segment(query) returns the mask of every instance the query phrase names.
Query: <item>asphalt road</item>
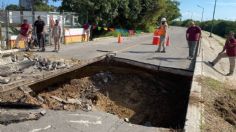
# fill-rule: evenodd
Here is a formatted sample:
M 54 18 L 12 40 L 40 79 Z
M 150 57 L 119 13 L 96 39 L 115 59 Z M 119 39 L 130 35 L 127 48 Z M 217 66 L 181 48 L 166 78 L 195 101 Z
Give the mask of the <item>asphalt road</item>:
M 169 29 L 171 40 L 171 46 L 168 47 L 166 53 L 155 53 L 157 46 L 152 45 L 152 34 L 145 34 L 138 36 L 124 38 L 123 44 L 118 44 L 116 38 L 112 38 L 104 39 L 97 41 L 88 42 L 62 46 L 62 50 L 58 53 L 52 52 L 53 47 L 47 47 L 46 52 L 37 54 L 43 56 L 47 56 L 51 55 L 66 58 L 74 58 L 84 60 L 92 59 L 99 56 L 105 55 L 110 52 L 116 52 L 116 57 L 129 59 L 137 61 L 156 65 L 160 66 L 193 71 L 193 67 L 191 65 L 191 61 L 187 60 L 188 50 L 187 43 L 185 40 L 185 28 L 172 27 Z M 29 121 L 13 124 L 7 125 L 9 126 L 0 125 L 0 132 L 57 132 L 128 132 L 132 131 L 139 132 L 151 132 L 170 131 L 166 129 L 135 125 L 124 122 L 123 119 L 119 119 L 117 116 L 102 112 L 94 111 L 96 112 L 88 112 L 78 111 L 74 112 L 62 111 L 53 111 L 49 110 L 45 116 L 41 118 L 37 121 Z
M 43 56 L 54 55 L 66 58 L 74 58 L 82 60 L 86 60 L 94 58 L 100 56 L 104 55 L 110 52 L 116 52 L 116 57 L 121 58 L 129 59 L 140 62 L 156 65 L 161 67 L 165 67 L 184 70 L 193 71 L 193 66 L 190 60 L 186 59 L 188 55 L 188 48 L 187 43 L 185 39 L 185 35 L 186 29 L 179 27 L 170 27 L 169 30 L 171 46 L 167 47 L 166 53 L 155 53 L 155 50 L 157 50 L 157 46 L 152 44 L 152 34 L 145 34 L 138 36 L 129 37 L 125 37 L 122 43 L 120 44 L 117 43 L 117 38 L 113 38 L 103 39 L 98 41 L 94 41 L 83 43 L 74 44 L 62 46 L 62 50 L 58 53 L 51 52 L 54 48 L 47 48 L 47 52 L 43 53 L 38 53 Z
M 91 112 L 75 111 L 77 112 L 59 111 L 47 111 L 46 115 L 38 120 L 33 121 L 29 121 L 18 123 L 7 125 L 9 126 L 0 125 L 0 132 L 145 132 L 169 132 L 169 129 L 151 127 L 147 127 L 138 125 L 134 125 L 126 122 L 116 116 L 107 113 L 95 111 Z

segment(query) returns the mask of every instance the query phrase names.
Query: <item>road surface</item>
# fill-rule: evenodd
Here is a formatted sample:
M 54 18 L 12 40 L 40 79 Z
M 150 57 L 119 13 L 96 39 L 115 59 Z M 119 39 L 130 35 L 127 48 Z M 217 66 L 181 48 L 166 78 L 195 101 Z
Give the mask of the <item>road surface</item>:
M 145 34 L 138 36 L 122 38 L 124 39 L 123 43 L 118 44 L 116 38 L 111 38 L 102 40 L 76 44 L 63 46 L 61 51 L 57 54 L 50 52 L 54 49 L 52 47 L 47 49 L 47 52 L 38 54 L 45 56 L 54 55 L 66 58 L 74 58 L 82 60 L 86 60 L 94 58 L 100 56 L 105 55 L 111 52 L 116 52 L 116 57 L 128 59 L 144 63 L 156 65 L 157 66 L 171 68 L 189 71 L 193 72 L 194 67 L 192 61 L 187 59 L 188 53 L 188 47 L 186 42 L 185 37 L 186 28 L 176 27 L 170 27 L 169 31 L 170 35 L 170 39 L 171 45 L 167 48 L 166 53 L 155 53 L 158 47 L 152 44 L 152 34 Z
M 185 40 L 185 28 L 172 27 L 168 30 L 170 30 L 171 42 L 171 46 L 167 48 L 167 53 L 155 53 L 157 46 L 152 45 L 152 34 L 144 34 L 139 36 L 124 38 L 123 44 L 118 44 L 116 38 L 110 38 L 102 40 L 90 42 L 74 44 L 70 45 L 62 46 L 62 50 L 58 53 L 52 52 L 53 47 L 48 47 L 46 52 L 38 53 L 42 56 L 46 56 L 53 55 L 60 57 L 67 58 L 74 58 L 82 60 L 94 59 L 92 58 L 96 57 L 101 56 L 111 52 L 116 52 L 116 57 L 134 60 L 140 62 L 156 65 L 157 66 L 166 67 L 184 70 L 193 71 L 193 66 L 191 65 L 191 61 L 186 59 L 188 53 L 188 49 L 187 44 Z M 142 132 L 144 131 L 149 132 L 170 131 L 167 129 L 150 127 L 146 126 L 142 126 L 126 123 L 123 119 L 119 119 L 117 116 L 102 112 L 97 111 L 93 112 L 84 112 L 79 110 L 74 112 L 62 111 L 54 111 L 48 110 L 46 115 L 41 118 L 37 121 L 28 121 L 15 124 L 11 124 L 7 126 L 0 125 L 0 132 L 36 132 L 40 131 L 47 132 L 111 132 L 131 132 L 129 131 Z

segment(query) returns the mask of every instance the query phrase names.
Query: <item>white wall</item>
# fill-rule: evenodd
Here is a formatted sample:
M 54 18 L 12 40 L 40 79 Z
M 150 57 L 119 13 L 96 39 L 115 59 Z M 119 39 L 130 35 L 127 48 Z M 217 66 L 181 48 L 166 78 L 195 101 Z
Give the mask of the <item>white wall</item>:
M 55 14 L 49 14 L 48 12 L 44 12 L 36 11 L 35 14 L 35 20 L 37 20 L 37 18 L 40 14 L 41 18 L 41 20 L 42 18 L 47 26 L 48 26 L 50 22 L 50 15 L 52 15 L 54 20 L 58 19 L 62 20 L 61 18 L 62 16 L 58 14 L 59 15 Z M 20 11 L 10 11 L 9 16 L 10 14 L 9 18 L 10 16 L 10 23 L 15 23 L 20 24 L 21 22 Z M 30 11 L 23 11 L 23 19 L 27 19 L 30 24 L 33 24 L 32 19 L 32 12 Z

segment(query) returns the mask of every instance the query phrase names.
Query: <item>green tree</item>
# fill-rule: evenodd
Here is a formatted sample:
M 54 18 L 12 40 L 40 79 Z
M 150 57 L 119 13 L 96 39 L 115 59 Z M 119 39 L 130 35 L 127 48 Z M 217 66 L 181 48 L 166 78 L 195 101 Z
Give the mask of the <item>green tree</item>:
M 181 4 L 177 1 L 173 0 L 166 0 L 166 9 L 164 13 L 163 12 L 163 16 L 164 16 L 169 20 L 173 20 L 180 17 L 181 16 L 180 11 L 181 10 L 177 7 Z
M 80 18 L 88 19 L 91 22 L 105 25 L 118 26 L 125 28 L 139 28 L 146 29 L 151 26 L 154 26 L 160 18 L 164 16 L 168 18 L 168 20 L 174 20 L 180 16 L 178 5 L 179 7 L 179 2 L 171 0 L 63 0 L 62 3 L 61 10 L 68 11 L 77 12 L 80 16 Z
M 46 3 L 42 0 L 36 0 L 35 2 L 35 6 L 34 7 L 36 11 L 53 11 L 54 8 L 51 6 L 47 5 L 47 3 Z
M 43 0 L 35 0 L 35 4 L 34 7 L 36 11 L 53 11 L 54 7 L 52 6 L 47 5 L 47 1 Z M 6 9 L 9 10 L 20 11 L 20 7 L 17 5 L 11 4 L 7 6 Z
M 19 11 L 20 9 L 21 8 L 17 5 L 11 4 L 7 6 L 6 5 L 6 10 L 10 10 Z

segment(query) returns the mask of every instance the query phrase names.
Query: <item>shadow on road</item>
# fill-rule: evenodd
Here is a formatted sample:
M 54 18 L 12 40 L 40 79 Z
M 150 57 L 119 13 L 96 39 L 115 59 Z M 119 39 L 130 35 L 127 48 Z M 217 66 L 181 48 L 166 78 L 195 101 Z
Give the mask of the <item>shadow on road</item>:
M 224 74 L 223 73 L 219 71 L 215 68 L 210 65 L 209 64 L 208 62 L 204 61 L 202 62 L 211 68 L 216 72 L 224 76 L 226 75 Z
M 122 53 L 135 53 L 137 54 L 142 53 L 140 54 L 145 53 L 155 53 L 155 51 L 126 51 Z
M 113 51 L 103 50 L 95 50 L 98 52 L 111 52 Z
M 184 58 L 175 58 L 171 57 L 173 58 L 169 57 L 153 57 L 151 58 L 146 59 L 149 60 L 159 60 L 163 61 L 172 62 L 177 60 L 181 60 L 185 61 L 188 59 Z
M 144 43 L 140 45 L 152 45 L 155 46 L 153 44 L 149 43 Z

